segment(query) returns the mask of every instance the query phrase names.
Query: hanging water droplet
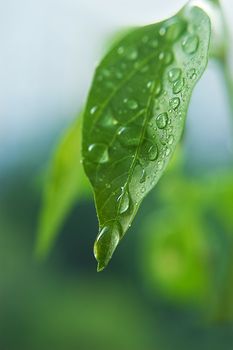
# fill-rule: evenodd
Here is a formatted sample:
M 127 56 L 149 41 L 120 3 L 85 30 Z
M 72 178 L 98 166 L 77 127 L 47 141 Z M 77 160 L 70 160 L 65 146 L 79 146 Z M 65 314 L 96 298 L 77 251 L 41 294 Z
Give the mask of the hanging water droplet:
M 97 111 L 98 107 L 97 106 L 93 106 L 90 110 L 90 114 L 92 114 L 92 115 Z
M 143 144 L 142 149 L 142 156 L 146 159 L 152 161 L 156 160 L 158 156 L 158 149 L 156 144 L 149 141 L 147 141 Z
M 107 265 L 111 258 L 118 244 L 120 239 L 121 233 L 120 225 L 115 221 L 109 223 L 101 229 L 99 234 L 95 242 L 94 247 L 94 255 L 97 261 L 98 261 L 98 265 L 97 270 L 100 271 L 104 269 Z
M 159 114 L 156 118 L 156 122 L 157 126 L 159 129 L 163 129 L 167 126 L 168 120 L 168 116 L 167 112 L 166 112 Z
M 179 68 L 175 68 L 171 69 L 168 73 L 168 77 L 169 81 L 173 83 L 179 79 L 181 75 L 181 69 Z
M 128 60 L 132 60 L 132 61 L 137 59 L 138 57 L 138 52 L 135 48 L 131 48 L 133 49 L 130 49 L 126 56 Z
M 122 192 L 120 196 L 119 196 L 117 200 L 119 203 L 119 213 L 122 214 L 124 213 L 129 209 L 130 205 L 130 199 L 129 194 L 127 190 L 124 189 L 126 188 L 122 188 Z
M 174 82 L 173 87 L 173 93 L 176 94 L 180 93 L 184 86 L 184 79 L 182 78 Z
M 130 108 L 132 110 L 134 110 L 138 108 L 138 104 L 136 100 L 134 100 L 130 99 L 132 100 L 127 100 L 126 103 L 129 109 Z
M 170 105 L 173 110 L 177 109 L 179 107 L 180 103 L 180 99 L 177 97 L 173 97 L 175 98 L 172 98 L 169 102 Z
M 88 148 L 88 153 L 89 157 L 93 162 L 102 164 L 108 162 L 109 159 L 108 150 L 107 146 L 103 144 L 99 143 L 93 143 L 95 144 L 91 144 Z
M 197 35 L 190 35 L 186 37 L 182 43 L 182 47 L 185 53 L 190 54 L 192 54 L 196 52 L 199 44 L 199 39 Z

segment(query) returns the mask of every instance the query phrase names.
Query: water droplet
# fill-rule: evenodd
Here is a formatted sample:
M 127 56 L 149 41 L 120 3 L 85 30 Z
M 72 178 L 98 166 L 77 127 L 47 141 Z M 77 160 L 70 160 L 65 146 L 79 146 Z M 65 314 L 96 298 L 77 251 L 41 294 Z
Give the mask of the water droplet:
M 158 128 L 160 129 L 164 129 L 167 125 L 168 121 L 168 116 L 167 112 L 165 112 L 160 114 L 159 114 L 156 119 L 156 123 Z
M 175 98 L 172 98 L 169 102 L 170 105 L 173 110 L 177 109 L 179 107 L 180 103 L 180 99 L 177 97 L 173 97 Z
M 181 75 L 181 69 L 179 68 L 175 68 L 171 69 L 168 73 L 168 77 L 169 81 L 173 83 L 179 79 Z
M 117 79 L 122 79 L 123 78 L 123 74 L 119 71 L 116 71 L 115 76 L 116 74 Z
M 124 50 L 125 52 L 124 47 L 120 46 L 117 50 L 117 53 L 120 55 L 124 54 Z
M 174 141 L 174 136 L 172 135 L 170 135 L 167 142 L 169 145 L 172 145 Z
M 98 122 L 98 126 L 99 125 L 102 127 L 106 128 L 110 128 L 116 126 L 118 123 L 116 119 L 114 117 L 111 111 L 112 110 L 106 110 L 105 114 L 104 112 L 101 118 Z
M 190 35 L 186 37 L 182 43 L 182 45 L 184 52 L 188 54 L 192 54 L 196 52 L 199 44 L 199 39 L 197 35 Z
M 105 144 L 97 143 L 96 144 L 92 144 L 88 147 L 89 157 L 93 162 L 102 164 L 108 162 L 109 159 L 108 150 L 107 146 Z
M 197 78 L 197 74 L 195 69 L 193 68 L 191 69 L 190 69 L 188 73 L 188 77 L 192 80 L 195 80 Z
M 121 127 L 118 131 L 119 139 L 122 144 L 126 146 L 136 146 L 139 144 L 141 133 L 141 128 L 136 126 L 124 126 L 126 127 Z
M 111 258 L 118 244 L 120 239 L 121 233 L 120 225 L 115 221 L 109 223 L 101 229 L 99 234 L 95 242 L 94 247 L 94 255 L 96 259 L 98 262 L 98 271 L 100 271 L 104 269 L 107 265 Z
M 146 179 L 146 171 L 143 167 L 142 169 L 142 173 L 141 177 L 139 181 L 140 183 L 144 183 Z
M 178 94 L 183 89 L 184 85 L 184 79 L 182 78 L 174 82 L 173 87 L 173 92 L 174 94 Z
M 155 95 L 157 98 L 160 94 L 161 96 L 162 90 L 162 85 L 158 80 L 156 83 L 155 91 Z
M 102 75 L 107 78 L 111 76 L 111 72 L 107 69 L 103 69 L 102 71 Z
M 97 111 L 98 107 L 97 106 L 93 106 L 90 110 L 90 114 L 92 114 L 92 115 Z
M 147 84 L 147 88 L 150 89 L 152 86 L 152 81 L 149 81 Z
M 166 65 L 171 63 L 173 60 L 173 54 L 169 51 L 165 51 L 167 52 L 161 51 L 163 52 L 160 52 L 158 57 L 160 61 L 163 61 Z
M 172 23 L 168 26 L 166 35 L 166 39 L 173 42 L 178 39 L 179 39 L 181 35 L 184 31 L 186 26 L 185 22 L 180 20 L 174 20 L 173 23 Z
M 148 42 L 149 38 L 148 36 L 144 36 L 142 39 L 142 41 L 144 44 Z
M 124 188 L 122 188 L 122 192 L 120 196 L 118 197 L 117 201 L 119 201 L 119 212 L 120 214 L 124 213 L 129 209 L 130 205 L 130 199 L 128 191 Z
M 160 36 L 164 36 L 166 33 L 166 28 L 165 27 L 161 27 L 159 31 Z
M 170 152 L 171 152 L 170 148 L 167 147 L 165 151 L 165 156 L 169 156 Z
M 146 141 L 142 146 L 142 156 L 146 159 L 152 161 L 156 160 L 158 156 L 158 149 L 156 144 L 149 141 Z
M 137 109 L 138 108 L 138 104 L 137 101 L 130 99 L 132 100 L 128 100 L 125 102 L 130 109 L 133 110 Z
M 159 41 L 155 39 L 150 41 L 150 46 L 153 48 L 157 48 L 159 44 L 158 42 Z
M 132 48 L 132 50 L 131 48 L 127 54 L 127 59 L 130 60 L 136 60 L 138 57 L 138 51 L 134 48 Z

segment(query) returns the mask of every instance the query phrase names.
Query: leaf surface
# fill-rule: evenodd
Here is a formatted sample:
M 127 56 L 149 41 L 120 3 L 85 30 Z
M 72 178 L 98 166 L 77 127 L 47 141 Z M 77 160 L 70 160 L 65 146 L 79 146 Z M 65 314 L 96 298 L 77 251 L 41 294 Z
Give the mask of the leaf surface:
M 165 21 L 136 29 L 126 36 L 112 48 L 97 67 L 84 114 L 83 139 L 82 151 L 85 171 L 93 187 L 100 229 L 94 248 L 94 253 L 98 263 L 98 270 L 102 270 L 108 263 L 117 245 L 129 227 L 142 200 L 155 185 L 163 173 L 180 139 L 183 129 L 188 106 L 193 88 L 205 69 L 208 59 L 208 55 L 210 35 L 210 22 L 208 17 L 202 9 L 190 6 L 185 7 L 175 16 Z
M 88 186 L 86 177 L 83 170 L 80 160 L 81 160 L 81 117 L 79 116 L 78 120 L 65 132 L 55 152 L 52 163 L 48 180 L 45 187 L 43 198 L 43 202 L 39 220 L 39 225 L 36 249 L 38 257 L 44 257 L 50 249 L 69 211 L 72 207 L 77 199 L 83 196 L 87 191 Z

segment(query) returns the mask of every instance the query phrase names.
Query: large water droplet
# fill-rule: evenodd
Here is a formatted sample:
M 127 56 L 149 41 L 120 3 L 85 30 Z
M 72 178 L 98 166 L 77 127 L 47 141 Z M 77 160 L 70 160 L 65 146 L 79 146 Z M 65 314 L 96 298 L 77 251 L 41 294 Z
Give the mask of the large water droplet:
M 124 126 L 126 127 L 121 127 L 118 131 L 119 139 L 122 144 L 126 146 L 137 146 L 139 143 L 140 138 L 141 134 L 141 130 L 140 127 L 134 126 Z
M 196 52 L 199 44 L 199 39 L 197 35 L 190 35 L 186 37 L 182 43 L 182 45 L 184 52 L 188 54 L 192 54 Z
M 116 221 L 114 221 L 109 223 L 101 229 L 99 234 L 95 242 L 94 247 L 94 255 L 97 261 L 98 261 L 98 265 L 97 270 L 100 271 L 104 269 L 107 265 L 111 258 L 119 242 L 121 233 L 120 226 Z
M 160 114 L 159 114 L 156 119 L 156 123 L 158 128 L 160 129 L 164 129 L 167 125 L 168 121 L 168 116 L 167 112 L 165 112 Z
M 179 107 L 180 103 L 180 99 L 177 97 L 173 97 L 175 98 L 172 98 L 169 102 L 170 105 L 173 110 L 177 109 Z
M 181 75 L 181 69 L 179 68 L 175 68 L 171 69 L 168 73 L 168 77 L 169 81 L 173 83 L 179 79 Z
M 142 156 L 146 159 L 152 161 L 156 160 L 158 156 L 158 149 L 156 144 L 149 141 L 146 141 L 142 146 Z
M 108 162 L 109 159 L 108 150 L 107 146 L 103 144 L 99 143 L 94 143 L 96 144 L 92 144 L 88 147 L 89 157 L 93 162 L 102 164 Z
M 119 210 L 120 214 L 124 213 L 129 209 L 130 205 L 130 199 L 128 191 L 124 188 L 122 188 L 122 192 L 120 196 L 119 196 L 117 200 L 119 203 Z
M 184 85 L 184 79 L 182 78 L 174 82 L 173 87 L 173 92 L 174 94 L 178 94 L 183 89 Z

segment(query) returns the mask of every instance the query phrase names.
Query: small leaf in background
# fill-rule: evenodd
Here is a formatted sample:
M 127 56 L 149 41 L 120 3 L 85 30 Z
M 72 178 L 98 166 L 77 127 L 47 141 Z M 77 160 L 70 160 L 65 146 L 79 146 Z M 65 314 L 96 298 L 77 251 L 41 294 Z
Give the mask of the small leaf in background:
M 40 214 L 38 235 L 36 249 L 39 258 L 46 256 L 52 245 L 69 211 L 77 200 L 87 193 L 88 189 L 87 180 L 81 164 L 81 117 L 79 117 L 77 121 L 67 130 L 56 150 L 52 163 L 49 178 L 44 190 L 43 202 L 42 209 Z
M 130 225 L 137 211 L 142 200 L 155 185 L 163 173 L 180 139 L 183 129 L 188 106 L 193 88 L 205 69 L 207 63 L 210 35 L 210 24 L 209 17 L 198 7 L 187 6 L 175 16 L 163 22 L 139 28 L 133 31 L 112 48 L 97 68 L 84 115 L 83 134 L 83 145 L 82 149 L 85 171 L 93 187 L 100 229 L 94 248 L 95 256 L 98 262 L 98 270 L 102 270 L 108 263 L 116 247 Z

